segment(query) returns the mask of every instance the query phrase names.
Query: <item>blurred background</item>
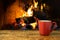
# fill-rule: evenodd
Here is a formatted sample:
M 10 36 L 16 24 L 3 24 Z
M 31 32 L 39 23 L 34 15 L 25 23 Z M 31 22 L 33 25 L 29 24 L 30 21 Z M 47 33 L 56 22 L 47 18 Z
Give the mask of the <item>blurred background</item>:
M 37 17 L 38 19 L 48 19 L 51 20 L 57 23 L 59 29 L 60 28 L 60 0 L 0 0 L 0 29 L 18 29 L 18 27 L 16 27 L 17 24 L 19 24 L 20 21 L 22 20 L 20 20 L 22 18 L 24 20 L 23 23 L 26 23 L 24 24 L 25 27 L 25 24 L 35 23 L 36 24 L 35 22 L 38 21 L 36 20 Z M 32 14 L 32 15 L 29 15 L 29 14 Z M 42 17 L 41 17 L 41 14 L 42 14 Z M 28 26 L 27 28 L 29 28 Z M 33 29 L 34 29 L 34 26 Z M 34 10 L 32 11 L 32 10 Z M 40 13 L 42 13 L 40 14 Z M 27 16 L 25 17 L 25 16 Z M 33 20 L 31 21 L 31 20 Z M 32 13 L 33 13 L 33 14 Z M 32 15 L 33 15 L 33 16 Z M 32 16 L 32 17 L 31 17 Z M 31 25 L 32 26 L 32 25 Z M 36 25 L 37 26 L 37 25 Z M 20 27 L 19 27 L 20 28 Z

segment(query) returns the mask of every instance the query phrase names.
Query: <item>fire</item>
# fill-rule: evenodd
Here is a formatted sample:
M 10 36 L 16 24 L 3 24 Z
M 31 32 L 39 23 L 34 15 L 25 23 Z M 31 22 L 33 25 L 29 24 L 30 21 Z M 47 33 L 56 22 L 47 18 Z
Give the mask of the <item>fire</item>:
M 43 6 L 46 7 L 46 4 L 44 2 Z
M 37 2 L 34 0 L 33 0 L 34 4 L 33 4 L 28 8 L 27 12 L 24 12 L 23 17 L 32 17 L 33 15 L 33 10 L 31 9 L 37 8 L 38 2 Z M 30 24 L 33 28 L 34 30 L 37 24 L 37 22 L 32 23 Z M 24 23 L 21 25 L 26 25 Z M 34 5 L 34 6 L 33 7 L 33 5 Z
M 31 6 L 28 10 L 27 12 L 29 17 L 33 16 L 33 11 L 32 10 L 33 6 L 31 4 Z
M 38 2 L 37 2 L 34 0 L 33 0 L 34 4 L 33 4 L 28 8 L 27 12 L 25 11 L 22 17 L 32 17 L 33 15 L 33 10 L 31 9 L 37 8 Z M 34 5 L 34 6 L 33 7 L 33 5 Z
M 32 17 L 33 15 L 33 10 L 32 12 L 33 6 L 32 4 L 28 9 L 27 12 L 25 11 L 22 17 Z
M 27 24 L 24 23 L 20 25 L 24 26 L 23 27 Z
M 41 3 L 41 11 L 43 11 L 43 5 Z
M 38 7 L 38 2 L 37 2 L 34 0 L 33 0 L 34 4 L 33 4 L 29 7 L 27 11 L 22 11 L 24 12 L 22 16 L 20 17 L 32 17 L 33 15 L 33 10 L 31 9 L 34 9 Z M 32 23 L 30 24 L 33 28 L 34 30 L 37 24 L 37 22 Z M 22 26 L 23 26 L 27 25 L 23 22 L 22 24 L 21 22 Z
M 33 0 L 34 3 L 34 7 L 37 8 L 38 2 L 35 2 L 35 0 Z
M 33 10 L 31 9 L 37 8 L 38 2 L 35 2 L 35 0 L 33 0 L 34 4 L 33 4 L 28 8 L 27 12 L 26 12 L 22 15 L 25 17 L 32 17 L 33 15 Z M 34 6 L 33 7 L 33 5 L 34 5 Z
M 24 19 L 22 19 L 21 18 L 20 23 L 23 27 L 27 24 L 24 23 Z
M 34 30 L 37 25 L 37 22 L 32 23 L 30 24 L 33 28 Z

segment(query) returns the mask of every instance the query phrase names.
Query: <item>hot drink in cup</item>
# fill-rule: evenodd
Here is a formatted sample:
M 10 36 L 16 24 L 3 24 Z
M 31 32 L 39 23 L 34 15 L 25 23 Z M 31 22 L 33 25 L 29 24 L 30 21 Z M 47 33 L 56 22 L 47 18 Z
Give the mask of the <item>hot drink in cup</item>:
M 52 23 L 50 20 L 38 20 L 38 21 L 39 33 L 42 35 L 46 36 L 50 34 L 51 33 L 51 29 Z

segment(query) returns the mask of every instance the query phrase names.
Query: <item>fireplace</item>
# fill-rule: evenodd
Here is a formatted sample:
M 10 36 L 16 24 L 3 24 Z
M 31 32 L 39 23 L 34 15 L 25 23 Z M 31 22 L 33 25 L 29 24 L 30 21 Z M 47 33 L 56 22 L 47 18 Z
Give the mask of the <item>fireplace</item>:
M 47 19 L 46 15 L 47 16 L 45 12 L 43 10 L 46 4 L 44 2 L 44 6 L 42 3 L 38 4 L 40 3 L 36 0 L 29 0 L 25 1 L 23 0 L 23 3 L 22 0 L 16 0 L 14 3 L 9 6 L 8 7 L 4 17 L 5 23 L 6 24 L 12 24 L 15 28 L 17 24 L 18 25 L 19 24 L 20 25 L 21 24 L 23 26 L 27 24 L 32 27 L 31 28 L 31 29 L 35 29 L 37 25 L 37 29 L 38 28 L 37 23 L 38 18 L 39 20 L 43 19 L 46 20 Z M 23 19 L 21 23 L 20 20 L 20 19 Z M 23 22 L 23 20 L 24 20 L 24 21 Z M 29 28 L 29 27 L 28 26 L 28 28 Z M 17 29 L 18 29 L 18 28 L 17 27 Z

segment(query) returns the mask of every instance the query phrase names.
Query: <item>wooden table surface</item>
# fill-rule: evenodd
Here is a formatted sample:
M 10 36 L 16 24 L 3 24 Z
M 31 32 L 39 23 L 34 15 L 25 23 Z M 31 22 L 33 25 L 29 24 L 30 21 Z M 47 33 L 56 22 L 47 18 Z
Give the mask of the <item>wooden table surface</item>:
M 48 36 L 42 36 L 40 35 L 38 30 L 0 30 L 0 40 L 60 40 L 60 31 L 54 31 Z

